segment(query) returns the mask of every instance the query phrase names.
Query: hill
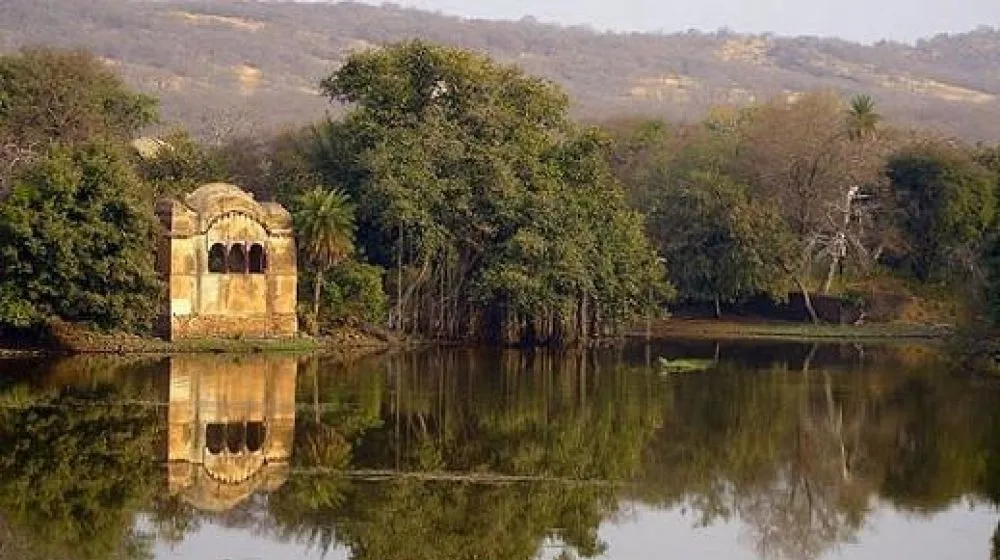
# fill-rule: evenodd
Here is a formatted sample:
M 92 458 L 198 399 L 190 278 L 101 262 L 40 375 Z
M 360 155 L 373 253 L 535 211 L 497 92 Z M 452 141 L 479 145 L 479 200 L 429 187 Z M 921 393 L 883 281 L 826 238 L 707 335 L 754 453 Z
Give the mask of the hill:
M 930 127 L 973 140 L 1000 140 L 1000 31 L 984 28 L 961 35 L 942 35 L 910 45 L 887 42 L 867 46 L 830 38 L 753 36 L 730 33 L 626 34 L 599 33 L 589 29 L 539 24 L 530 18 L 515 22 L 468 20 L 389 5 L 272 3 L 225 0 L 184 1 L 92 0 L 4 0 L 0 5 L 0 52 L 39 44 L 87 48 L 121 70 L 131 84 L 162 99 L 165 118 L 182 123 L 202 136 L 223 135 L 235 129 L 268 128 L 315 119 L 333 108 L 317 94 L 316 82 L 335 69 L 349 52 L 411 37 L 476 49 L 562 84 L 572 98 L 576 117 L 594 119 L 640 114 L 659 115 L 675 119 L 696 119 L 714 104 L 745 104 L 775 95 L 795 96 L 804 91 L 821 88 L 873 94 L 882 113 L 898 124 Z

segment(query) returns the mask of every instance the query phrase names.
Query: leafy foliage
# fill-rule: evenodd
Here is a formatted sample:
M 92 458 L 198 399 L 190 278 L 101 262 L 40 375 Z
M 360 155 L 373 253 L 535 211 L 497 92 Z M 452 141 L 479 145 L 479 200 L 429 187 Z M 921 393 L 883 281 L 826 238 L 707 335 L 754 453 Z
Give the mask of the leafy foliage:
M 0 55 L 0 203 L 8 195 L 14 175 L 55 143 L 69 143 L 103 137 L 115 141 L 127 140 L 139 129 L 156 120 L 156 102 L 153 98 L 127 90 L 119 74 L 109 70 L 93 55 L 80 51 L 64 51 L 36 48 L 11 55 Z
M 312 298 L 313 307 L 312 320 L 318 330 L 321 301 L 321 292 L 325 274 L 332 268 L 351 256 L 354 250 L 354 208 L 345 195 L 337 189 L 325 190 L 320 187 L 315 187 L 298 197 L 294 211 L 299 247 L 312 265 L 313 282 L 314 288 Z
M 152 143 L 149 153 L 140 153 L 137 165 L 137 171 L 144 181 L 152 187 L 154 196 L 182 196 L 192 191 L 202 184 L 226 180 L 229 173 L 226 162 L 221 155 L 199 144 L 183 130 L 174 130 L 154 141 L 150 139 L 142 139 Z
M 71 146 L 54 146 L 15 177 L 10 194 L 0 208 L 0 324 L 17 327 L 31 326 L 52 317 L 93 324 L 100 327 L 139 330 L 149 328 L 156 308 L 159 286 L 153 271 L 153 221 L 151 201 L 121 148 L 109 142 L 90 141 Z
M 996 193 L 996 176 L 955 151 L 928 146 L 915 148 L 896 155 L 888 162 L 888 172 L 903 217 L 899 220 L 910 249 L 910 270 L 918 279 L 946 279 L 956 274 L 966 274 L 975 267 L 984 234 L 995 218 L 997 206 Z
M 847 125 L 850 136 L 854 140 L 869 138 L 876 134 L 878 126 L 882 118 L 876 111 L 874 99 L 869 94 L 858 94 L 851 98 L 847 115 L 848 121 Z
M 828 294 L 837 278 L 847 282 L 873 274 L 893 236 L 892 219 L 895 206 L 885 186 L 884 161 L 899 140 L 880 126 L 872 97 L 856 96 L 848 107 L 832 92 L 810 92 L 791 100 L 781 97 L 744 108 L 718 108 L 700 123 L 689 125 L 644 121 L 609 124 L 616 138 L 612 159 L 615 172 L 627 186 L 631 205 L 649 213 L 649 232 L 667 261 L 670 278 L 679 286 L 681 298 L 690 301 L 716 301 L 717 314 L 721 303 L 763 294 L 782 301 L 793 284 L 814 321 L 818 319 L 808 294 L 818 285 Z
M 566 97 L 552 85 L 476 54 L 414 41 L 352 56 L 338 72 L 322 82 L 329 97 L 354 105 L 343 121 L 317 128 L 311 143 L 312 168 L 329 184 L 342 183 L 358 205 L 359 241 L 373 261 L 388 270 L 396 293 L 390 320 L 395 327 L 454 338 L 463 334 L 506 341 L 546 341 L 572 334 L 594 314 L 624 320 L 641 310 L 659 279 L 654 256 L 643 236 L 640 217 L 629 210 L 606 165 L 603 140 L 595 132 L 575 130 L 566 119 Z M 577 318 L 577 308 L 592 300 L 593 308 Z M 484 317 L 472 310 L 473 303 L 487 310 Z
M 42 145 L 52 142 L 75 142 L 99 136 L 129 140 L 135 132 L 156 120 L 156 101 L 151 97 L 133 92 L 126 88 L 120 76 L 107 68 L 90 53 L 39 49 L 26 49 L 17 55 L 0 56 L 0 143 L 14 141 L 23 145 Z
M 353 251 L 353 207 L 344 194 L 337 189 L 327 190 L 314 188 L 301 196 L 295 209 L 296 229 L 304 252 L 309 260 L 320 270 L 328 270 L 350 256 Z
M 388 301 L 383 289 L 384 270 L 377 266 L 349 259 L 331 270 L 327 287 L 323 290 L 327 295 L 328 319 L 335 322 L 354 322 L 359 321 L 382 325 L 387 315 L 388 309 Z
M 151 557 L 149 537 L 133 530 L 133 517 L 152 497 L 157 487 L 155 480 L 158 471 L 155 463 L 156 415 L 153 409 L 112 404 L 93 406 L 94 402 L 109 402 L 116 397 L 116 390 L 106 385 L 87 389 L 69 389 L 33 395 L 16 407 L 5 407 L 0 413 L 0 444 L 6 450 L 0 460 L 0 507 L 12 523 L 26 531 L 32 542 L 31 552 L 39 558 L 121 559 L 136 560 Z
M 794 247 L 794 240 L 778 213 L 749 197 L 746 187 L 736 184 L 728 177 L 702 172 L 692 172 L 687 179 L 662 194 L 651 214 L 652 229 L 661 244 L 661 250 L 667 261 L 671 279 L 684 298 L 700 301 L 719 299 L 729 303 L 745 297 L 765 294 L 776 299 L 784 299 L 789 291 L 789 280 L 780 263 L 789 260 L 788 251 Z

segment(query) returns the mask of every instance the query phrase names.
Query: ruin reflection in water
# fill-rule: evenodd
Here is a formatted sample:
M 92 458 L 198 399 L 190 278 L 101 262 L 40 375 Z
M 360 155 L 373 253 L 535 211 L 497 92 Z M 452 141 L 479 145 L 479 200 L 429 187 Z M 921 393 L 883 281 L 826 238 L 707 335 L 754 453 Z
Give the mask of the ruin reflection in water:
M 295 422 L 295 391 L 297 364 L 296 359 L 204 357 L 179 356 L 169 360 L 169 385 L 166 460 L 169 493 L 182 495 L 183 499 L 199 509 L 222 512 L 233 508 L 256 491 L 272 492 L 287 480 Z
M 765 558 L 868 558 L 911 549 L 907 557 L 989 557 L 1000 489 L 1000 382 L 949 367 L 928 348 L 658 342 L 648 348 L 561 354 L 437 349 L 375 358 L 347 366 L 319 359 L 284 356 L 185 356 L 155 360 L 80 359 L 0 361 L 0 560 L 247 557 L 392 559 L 485 558 L 517 560 L 560 557 L 649 558 L 668 550 L 682 557 Z M 660 368 L 658 358 L 687 361 L 702 370 L 675 375 Z

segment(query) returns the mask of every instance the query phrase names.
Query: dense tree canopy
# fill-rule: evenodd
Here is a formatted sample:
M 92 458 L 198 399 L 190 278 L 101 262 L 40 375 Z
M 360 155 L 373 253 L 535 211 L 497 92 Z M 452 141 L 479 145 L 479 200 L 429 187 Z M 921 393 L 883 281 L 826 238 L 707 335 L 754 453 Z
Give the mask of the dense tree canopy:
M 306 139 L 312 168 L 329 185 L 342 184 L 358 205 L 359 241 L 369 257 L 388 270 L 390 293 L 395 292 L 390 323 L 397 328 L 451 338 L 473 336 L 507 341 L 552 342 L 586 335 L 591 323 L 601 329 L 633 316 L 662 292 L 656 257 L 643 236 L 641 216 L 629 209 L 606 164 L 605 143 L 596 132 L 576 129 L 566 118 L 566 97 L 552 85 L 472 53 L 414 42 L 355 55 L 321 85 L 328 97 L 351 104 L 352 109 L 342 121 L 323 124 Z
M 829 92 L 816 92 L 781 98 L 743 108 L 718 108 L 697 124 L 673 124 L 654 121 L 622 121 L 607 125 L 615 139 L 611 160 L 613 172 L 625 183 L 630 203 L 648 214 L 647 231 L 667 262 L 668 273 L 684 302 L 736 302 L 762 294 L 784 300 L 790 287 L 801 294 L 807 311 L 817 320 L 810 293 L 858 298 L 858 292 L 873 294 L 878 283 L 914 282 L 913 287 L 943 281 L 956 287 L 970 303 L 978 300 L 983 286 L 984 243 L 994 248 L 998 159 L 994 148 L 941 140 L 922 132 L 904 133 L 884 123 L 871 96 L 857 95 L 848 102 Z
M 894 156 L 888 163 L 888 175 L 897 198 L 901 215 L 899 222 L 909 247 L 909 265 L 912 273 L 922 280 L 932 279 L 941 280 L 957 274 L 967 274 L 975 268 L 985 231 L 994 221 L 996 214 L 996 176 L 959 152 L 943 147 L 919 146 Z
M 735 183 L 726 176 L 704 172 L 691 172 L 688 177 L 669 187 L 657 197 L 656 205 L 651 210 L 651 229 L 668 264 L 670 278 L 684 297 L 696 301 L 715 301 L 717 316 L 720 302 L 734 302 L 746 297 L 765 295 L 780 300 L 786 297 L 790 287 L 787 275 L 781 264 L 790 260 L 795 240 L 776 211 L 749 197 L 746 187 Z
M 201 145 L 181 130 L 126 147 L 156 116 L 154 100 L 128 90 L 104 62 L 84 53 L 35 49 L 0 58 L 0 229 L 7 235 L 0 249 L 0 324 L 26 326 L 54 317 L 134 330 L 149 329 L 156 286 L 152 277 L 150 208 L 157 195 L 180 195 L 208 180 L 238 180 L 262 199 L 277 198 L 298 215 L 303 282 L 304 320 L 322 330 L 342 322 L 366 321 L 433 338 L 558 345 L 622 331 L 634 317 L 655 314 L 676 288 L 685 302 L 737 303 L 760 296 L 785 301 L 790 289 L 800 292 L 814 321 L 810 293 L 855 297 L 861 285 L 887 275 L 967 285 L 973 295 L 994 284 L 998 174 L 996 148 L 927 139 L 924 133 L 902 133 L 883 121 L 874 97 L 862 94 L 846 100 L 831 92 L 809 92 L 740 107 L 715 107 L 701 122 L 685 124 L 636 119 L 588 129 L 568 119 L 568 98 L 553 84 L 471 52 L 413 41 L 355 54 L 319 85 L 325 96 L 348 107 L 343 116 L 269 138 L 241 136 L 213 146 Z M 354 249 L 338 246 L 332 260 L 311 249 L 331 245 L 306 218 L 332 196 L 341 201 L 339 223 L 355 223 Z
M 119 76 L 89 54 L 39 49 L 0 57 L 0 164 L 0 174 L 0 327 L 24 327 L 36 325 L 55 317 L 107 328 L 149 330 L 159 289 L 153 270 L 153 239 L 152 192 L 138 176 L 126 146 L 139 129 L 155 120 L 155 100 L 127 90 Z
M 89 53 L 43 49 L 25 49 L 20 54 L 0 56 L 0 201 L 9 187 L 12 173 L 17 166 L 25 164 L 38 154 L 44 153 L 50 143 L 69 143 L 101 137 L 117 140 L 128 140 L 140 129 L 156 120 L 156 102 L 153 98 L 127 90 L 119 75 Z
M 58 142 L 70 142 L 104 136 L 129 140 L 136 132 L 156 119 L 156 102 L 153 98 L 130 91 L 124 84 L 120 76 L 91 54 L 43 49 L 26 49 L 19 54 L 0 57 L 0 139 L 28 146 Z
M 154 247 L 152 205 L 121 148 L 109 142 L 94 141 L 69 146 L 55 145 L 15 176 L 10 194 L 0 208 L 0 325 L 23 327 L 35 325 L 53 317 L 109 328 L 144 330 L 150 328 L 160 289 L 153 270 Z

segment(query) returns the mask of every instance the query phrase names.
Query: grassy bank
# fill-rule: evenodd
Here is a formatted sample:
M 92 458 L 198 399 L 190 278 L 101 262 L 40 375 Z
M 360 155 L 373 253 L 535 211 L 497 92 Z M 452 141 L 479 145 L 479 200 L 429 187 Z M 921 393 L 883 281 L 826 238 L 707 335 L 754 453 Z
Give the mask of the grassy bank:
M 671 319 L 652 322 L 649 335 L 653 338 L 690 338 L 722 340 L 731 339 L 816 340 L 878 341 L 907 340 L 939 340 L 951 336 L 954 332 L 953 327 L 897 323 L 856 325 L 818 324 L 772 321 L 684 319 Z M 629 333 L 630 337 L 643 337 L 647 336 L 645 324 Z
M 197 353 L 317 353 L 341 355 L 345 357 L 375 353 L 392 347 L 394 342 L 380 339 L 352 328 L 342 328 L 321 337 L 302 336 L 289 339 L 215 338 L 168 341 L 158 338 L 119 333 L 104 333 L 87 330 L 63 323 L 52 329 L 50 336 L 38 341 L 25 340 L 11 341 L 5 344 L 0 340 L 0 356 L 24 356 L 54 354 L 84 354 L 155 355 Z

